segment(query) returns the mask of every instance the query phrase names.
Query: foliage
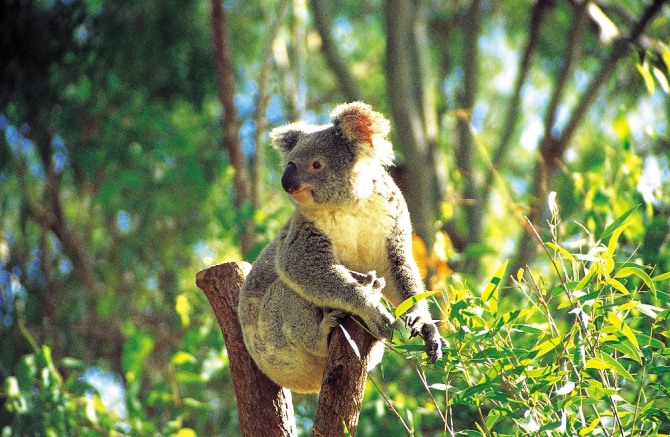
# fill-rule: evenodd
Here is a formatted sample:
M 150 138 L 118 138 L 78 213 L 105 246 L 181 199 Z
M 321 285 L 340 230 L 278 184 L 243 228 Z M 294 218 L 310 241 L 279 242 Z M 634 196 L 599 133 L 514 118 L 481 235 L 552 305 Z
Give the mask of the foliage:
M 394 434 L 404 432 L 400 424 L 418 435 L 522 435 L 547 432 L 551 435 L 661 435 L 669 433 L 670 405 L 670 350 L 668 273 L 655 271 L 620 253 L 618 242 L 625 230 L 631 226 L 637 207 L 628 210 L 594 237 L 589 232 L 585 238 L 562 234 L 569 227 L 560 222 L 555 202 L 551 221 L 552 241 L 543 242 L 544 256 L 551 271 L 543 277 L 523 268 L 510 276 L 512 285 L 504 286 L 507 262 L 503 263 L 481 293 L 470 289 L 454 276 L 443 283 L 443 298 L 436 300 L 450 326 L 445 337 L 448 343 L 444 359 L 432 367 L 421 367 L 421 346 L 398 342 L 390 348 L 397 357 L 393 364 L 407 369 L 407 357 L 411 357 L 417 375 L 431 395 L 396 391 L 394 380 L 400 375 L 388 373 L 389 363 L 385 363 L 382 376 L 372 376 L 389 382 L 377 393 L 369 393 L 369 405 L 381 401 L 380 394 L 400 413 L 395 425 L 388 426 L 388 419 L 363 423 L 361 428 Z M 520 293 L 515 300 L 500 298 L 503 287 Z

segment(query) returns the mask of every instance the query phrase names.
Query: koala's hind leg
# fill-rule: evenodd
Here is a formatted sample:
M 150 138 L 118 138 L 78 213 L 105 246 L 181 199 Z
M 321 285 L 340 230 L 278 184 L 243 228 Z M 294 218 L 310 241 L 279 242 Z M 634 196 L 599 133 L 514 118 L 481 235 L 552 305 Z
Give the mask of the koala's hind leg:
M 292 315 L 288 317 L 284 317 L 282 329 L 288 341 L 296 347 L 302 349 L 308 354 L 325 358 L 328 354 L 328 342 L 330 333 L 348 313 L 338 310 L 320 308 L 307 301 L 291 290 L 287 288 L 282 295 L 282 301 L 285 312 Z

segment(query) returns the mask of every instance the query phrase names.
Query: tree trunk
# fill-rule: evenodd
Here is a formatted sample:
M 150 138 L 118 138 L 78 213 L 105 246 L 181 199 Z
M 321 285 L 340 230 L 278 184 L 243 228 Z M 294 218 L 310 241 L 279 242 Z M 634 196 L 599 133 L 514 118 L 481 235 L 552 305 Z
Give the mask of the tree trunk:
M 341 325 L 333 330 L 329 345 L 329 355 L 324 372 L 318 406 L 313 427 L 313 436 L 344 436 L 344 426 L 351 435 L 355 435 L 363 399 L 368 367 L 372 348 L 377 341 L 356 321 L 348 316 Z M 355 350 L 343 330 L 349 334 L 351 341 L 356 344 L 360 357 Z
M 252 182 L 251 199 L 254 209 L 259 209 L 262 207 L 264 198 L 263 185 L 265 170 L 265 145 L 263 140 L 266 133 L 267 118 L 266 114 L 270 99 L 269 88 L 269 82 L 273 61 L 272 47 L 287 13 L 290 2 L 290 0 L 283 0 L 279 6 L 277 13 L 270 22 L 269 31 L 265 48 L 263 52 L 262 65 L 259 75 L 258 82 L 258 95 L 255 115 L 254 150 L 252 166 L 253 174 Z
M 422 93 L 415 88 L 420 85 L 416 80 L 420 73 L 417 63 L 415 28 L 418 6 L 415 2 L 391 0 L 385 3 L 385 15 L 387 39 L 385 69 L 387 76 L 387 89 L 391 113 L 394 121 L 397 144 L 404 157 L 407 171 L 408 190 L 405 195 L 415 231 L 430 246 L 433 239 L 434 229 L 436 172 L 434 162 L 426 136 L 424 122 L 421 109 Z
M 223 108 L 223 123 L 224 145 L 227 152 L 229 161 L 235 171 L 234 178 L 234 203 L 238 213 L 244 204 L 250 201 L 249 179 L 246 160 L 241 149 L 241 142 L 239 134 L 240 128 L 237 111 L 234 103 L 235 89 L 234 70 L 230 47 L 230 39 L 228 33 L 227 17 L 223 7 L 223 0 L 211 0 L 212 7 L 211 12 L 213 36 L 214 57 L 218 95 Z M 251 220 L 246 220 L 242 225 L 242 230 L 240 236 L 240 244 L 243 254 L 247 254 L 251 249 L 253 241 L 253 225 Z
M 206 295 L 213 309 L 222 331 L 230 362 L 242 436 L 297 436 L 291 395 L 289 390 L 280 388 L 259 370 L 249 355 L 243 342 L 242 332 L 238 321 L 237 310 L 240 289 L 251 266 L 245 262 L 221 264 L 199 272 L 196 276 L 196 283 Z
M 477 87 L 477 79 L 479 75 L 479 56 L 478 41 L 480 33 L 481 17 L 481 0 L 473 0 L 465 18 L 464 30 L 465 34 L 464 48 L 465 58 L 463 62 L 464 70 L 463 92 L 459 97 L 459 105 L 461 109 L 470 112 L 470 117 L 458 117 L 457 128 L 459 136 L 459 144 L 455 151 L 455 157 L 457 165 L 465 183 L 463 190 L 463 208 L 465 212 L 468 232 L 466 245 L 482 243 L 482 219 L 484 208 L 480 189 L 482 182 L 479 178 L 475 169 L 474 159 L 475 145 L 473 136 L 471 119 L 474 106 Z M 462 270 L 476 276 L 480 267 L 479 256 L 467 258 Z

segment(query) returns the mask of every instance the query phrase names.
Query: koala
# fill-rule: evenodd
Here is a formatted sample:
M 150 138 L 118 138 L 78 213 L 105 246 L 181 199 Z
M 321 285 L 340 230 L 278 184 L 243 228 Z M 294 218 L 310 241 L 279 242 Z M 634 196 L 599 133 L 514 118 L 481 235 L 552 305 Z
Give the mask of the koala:
M 394 307 L 424 289 L 411 249 L 412 228 L 405 200 L 387 170 L 394 158 L 391 142 L 386 140 L 390 127 L 388 120 L 365 103 L 355 102 L 338 105 L 330 114 L 332 125 L 314 126 L 300 122 L 274 129 L 271 133 L 273 146 L 281 152 L 285 167 L 280 183 L 295 205 L 294 214 L 255 262 L 242 287 L 238 311 L 246 347 L 260 370 L 279 385 L 297 392 L 319 392 L 328 351 L 329 334 L 345 315 L 352 315 L 360 319 L 372 335 L 379 339 L 391 339 L 395 319 L 381 302 L 384 296 Z M 416 303 L 404 316 L 414 335 L 421 335 L 425 342 L 430 363 L 442 357 L 442 341 L 424 300 Z

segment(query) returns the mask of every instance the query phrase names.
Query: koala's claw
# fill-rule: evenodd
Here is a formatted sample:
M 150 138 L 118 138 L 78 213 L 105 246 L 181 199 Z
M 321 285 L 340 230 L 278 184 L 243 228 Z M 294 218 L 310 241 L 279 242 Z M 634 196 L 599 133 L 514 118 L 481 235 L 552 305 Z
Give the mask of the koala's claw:
M 391 314 L 384 308 L 380 306 L 378 315 L 371 320 L 369 320 L 366 324 L 372 335 L 378 339 L 382 339 L 383 338 L 388 339 L 392 337 L 393 330 L 395 325 L 395 320 Z
M 328 327 L 333 328 L 341 324 L 342 320 L 350 314 L 342 310 L 331 310 L 323 313 L 324 315 L 322 323 Z
M 349 270 L 351 275 L 360 285 L 364 286 L 368 286 L 372 284 L 377 278 L 375 270 L 371 271 L 366 274 L 351 270 Z
M 417 336 L 422 337 L 426 346 L 426 353 L 428 357 L 427 363 L 432 364 L 442 358 L 442 347 L 446 345 L 439 333 L 436 326 L 432 323 L 425 323 L 419 327 L 414 327 L 418 320 L 419 319 L 407 320 L 406 318 L 406 323 L 411 329 L 410 334 L 410 338 Z
M 434 324 L 430 323 L 431 324 L 424 324 L 421 330 L 421 335 L 423 338 L 426 345 L 426 353 L 428 357 L 428 363 L 432 364 L 441 359 L 443 355 L 442 352 L 442 347 L 445 343 Z

